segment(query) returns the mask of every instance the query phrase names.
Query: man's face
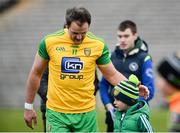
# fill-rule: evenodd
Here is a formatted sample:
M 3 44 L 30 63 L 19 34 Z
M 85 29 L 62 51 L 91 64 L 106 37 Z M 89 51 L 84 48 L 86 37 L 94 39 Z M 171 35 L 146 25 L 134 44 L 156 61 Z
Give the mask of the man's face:
M 132 48 L 133 48 L 135 44 L 135 40 L 137 39 L 137 33 L 133 34 L 130 28 L 128 28 L 124 31 L 119 31 L 118 29 L 117 34 L 117 35 L 119 43 L 120 50 L 121 49 L 125 51 L 127 51 Z
M 85 37 L 87 32 L 88 32 L 89 28 L 89 24 L 86 22 L 82 24 L 78 21 L 73 21 L 75 22 L 72 22 L 68 28 L 68 32 L 71 39 L 74 43 L 74 44 L 78 45 L 81 44 Z

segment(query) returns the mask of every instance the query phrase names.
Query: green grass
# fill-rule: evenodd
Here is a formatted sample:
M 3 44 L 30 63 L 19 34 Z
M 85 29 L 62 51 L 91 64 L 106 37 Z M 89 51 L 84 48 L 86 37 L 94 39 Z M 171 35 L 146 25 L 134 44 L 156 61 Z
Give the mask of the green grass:
M 150 121 L 152 126 L 154 130 L 154 131 L 159 132 L 168 132 L 169 121 L 169 117 L 170 117 L 169 113 L 167 109 L 158 109 L 156 110 L 151 110 Z
M 43 131 L 43 127 L 41 117 L 41 113 L 39 109 L 35 110 L 37 111 L 37 119 L 38 123 L 36 128 L 33 130 L 30 129 L 25 125 L 23 117 L 23 110 L 19 109 L 0 109 L 0 119 L 1 117 L 0 124 L 0 132 L 6 132 L 10 131 L 17 132 L 36 132 Z M 168 116 L 168 111 L 166 110 L 161 109 L 151 110 L 151 123 L 153 127 L 154 131 L 159 132 L 167 132 L 167 126 Z M 99 112 L 97 112 L 99 131 L 104 132 L 106 131 L 105 118 L 105 114 L 104 110 L 96 110 Z
M 27 127 L 24 121 L 23 114 L 23 110 L 21 109 L 0 109 L 0 119 L 1 117 L 0 124 L 0 132 L 6 132 L 10 131 L 17 132 L 36 132 L 41 131 L 41 132 L 43 131 L 43 127 L 41 117 L 41 113 L 38 109 L 37 112 L 37 123 L 38 121 L 37 127 L 33 130 Z

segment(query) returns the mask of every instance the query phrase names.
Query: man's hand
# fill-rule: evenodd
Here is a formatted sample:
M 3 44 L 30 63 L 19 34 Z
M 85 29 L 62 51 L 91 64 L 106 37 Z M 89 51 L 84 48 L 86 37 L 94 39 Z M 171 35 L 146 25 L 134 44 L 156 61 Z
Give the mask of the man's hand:
M 111 103 L 107 103 L 109 104 L 106 104 L 106 108 L 108 112 L 109 111 L 111 115 L 112 120 L 114 121 L 115 117 L 115 113 L 114 115 L 115 111 L 115 109 L 113 105 Z
M 147 87 L 143 85 L 142 85 L 137 86 L 139 87 L 139 96 L 143 96 L 146 100 L 149 96 L 149 91 Z
M 37 124 L 36 116 L 36 112 L 33 110 L 29 110 L 25 109 L 24 112 L 24 119 L 26 123 L 26 125 L 32 129 L 34 129 L 34 128 Z M 33 125 L 34 122 L 34 127 Z

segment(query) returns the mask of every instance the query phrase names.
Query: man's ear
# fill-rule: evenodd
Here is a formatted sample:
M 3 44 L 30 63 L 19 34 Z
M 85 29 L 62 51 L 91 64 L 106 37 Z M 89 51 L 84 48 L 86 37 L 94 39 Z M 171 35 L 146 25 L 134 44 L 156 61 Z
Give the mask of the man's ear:
M 138 33 L 135 33 L 134 35 L 135 39 L 136 41 L 138 37 Z

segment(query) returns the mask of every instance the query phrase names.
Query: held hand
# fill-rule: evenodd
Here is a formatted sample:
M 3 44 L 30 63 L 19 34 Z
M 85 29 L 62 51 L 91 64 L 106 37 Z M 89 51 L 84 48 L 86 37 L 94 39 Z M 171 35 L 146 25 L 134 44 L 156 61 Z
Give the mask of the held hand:
M 115 117 L 115 108 L 110 110 L 109 111 L 111 115 L 112 120 L 114 121 Z
M 143 96 L 146 100 L 149 96 L 149 91 L 147 87 L 143 85 L 142 85 L 137 86 L 139 87 L 139 96 Z
M 110 103 L 106 104 L 106 108 L 108 112 L 109 111 L 111 115 L 112 120 L 114 121 L 115 117 L 115 110 L 114 106 Z
M 32 129 L 34 129 L 34 128 L 37 124 L 36 116 L 36 112 L 33 110 L 29 110 L 25 109 L 24 112 L 24 119 L 26 123 L 26 125 Z M 33 125 L 34 122 L 34 127 Z

